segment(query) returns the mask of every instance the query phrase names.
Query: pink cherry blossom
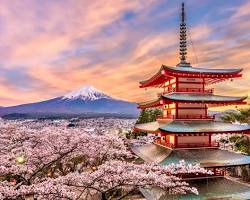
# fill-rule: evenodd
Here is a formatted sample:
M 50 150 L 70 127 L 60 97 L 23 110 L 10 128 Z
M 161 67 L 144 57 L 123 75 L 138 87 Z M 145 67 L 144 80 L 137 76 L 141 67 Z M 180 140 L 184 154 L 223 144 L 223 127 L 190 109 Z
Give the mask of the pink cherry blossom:
M 70 129 L 63 125 L 46 124 L 46 126 L 36 123 L 28 125 L 20 122 L 0 124 L 1 131 L 0 140 L 0 199 L 23 199 L 27 198 L 48 199 L 90 199 L 99 198 L 106 199 L 115 194 L 115 191 L 121 191 L 124 196 L 139 188 L 144 188 L 159 187 L 171 194 L 182 194 L 191 193 L 198 194 L 197 190 L 181 179 L 182 174 L 209 174 L 212 173 L 202 168 L 198 165 L 187 165 L 182 161 L 176 165 L 160 166 L 155 163 L 135 164 L 133 160 L 133 156 L 127 148 L 126 140 L 121 136 L 96 130 L 94 133 L 90 134 L 80 127 Z

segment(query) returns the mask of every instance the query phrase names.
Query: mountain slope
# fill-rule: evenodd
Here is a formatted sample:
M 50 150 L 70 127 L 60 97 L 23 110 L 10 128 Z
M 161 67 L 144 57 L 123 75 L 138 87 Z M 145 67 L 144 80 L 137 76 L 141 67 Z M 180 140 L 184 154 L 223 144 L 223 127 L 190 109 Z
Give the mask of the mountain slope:
M 135 103 L 133 103 L 121 100 L 115 99 L 107 95 L 91 86 L 86 86 L 79 89 L 80 90 L 73 91 L 63 96 L 48 100 L 34 103 L 25 104 L 14 106 L 8 107 L 4 107 L 0 108 L 0 114 L 1 116 L 12 113 L 26 113 L 30 114 L 35 113 L 45 113 L 68 114 L 75 114 L 98 113 L 110 113 L 131 115 L 136 116 L 138 115 L 138 111 Z

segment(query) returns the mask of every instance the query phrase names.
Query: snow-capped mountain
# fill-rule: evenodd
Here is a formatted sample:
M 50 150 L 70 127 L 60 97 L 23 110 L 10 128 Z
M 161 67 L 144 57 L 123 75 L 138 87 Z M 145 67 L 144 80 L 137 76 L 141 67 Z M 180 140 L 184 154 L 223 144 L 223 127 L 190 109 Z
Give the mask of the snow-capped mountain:
M 89 100 L 95 100 L 103 98 L 111 98 L 111 97 L 106 95 L 102 92 L 98 90 L 92 86 L 86 85 L 88 86 L 84 86 L 63 96 L 62 99 L 65 100 L 65 99 L 72 100 L 76 99 Z
M 68 94 L 48 100 L 39 102 L 24 104 L 15 106 L 7 107 L 0 107 L 0 116 L 16 113 L 21 114 L 56 114 L 57 116 L 61 114 L 82 114 L 95 113 L 102 114 L 100 113 L 111 114 L 116 114 L 136 116 L 138 115 L 138 111 L 136 103 L 129 102 L 113 98 L 111 96 L 107 95 L 91 86 L 85 86 L 79 89 L 68 93 Z

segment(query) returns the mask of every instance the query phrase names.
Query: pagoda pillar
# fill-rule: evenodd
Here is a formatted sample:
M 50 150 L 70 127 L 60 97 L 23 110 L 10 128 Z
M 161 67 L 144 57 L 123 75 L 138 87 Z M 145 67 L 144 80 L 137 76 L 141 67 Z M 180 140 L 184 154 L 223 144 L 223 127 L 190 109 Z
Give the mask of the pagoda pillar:
M 178 93 L 179 89 L 179 77 L 176 77 L 176 90 Z
M 178 117 L 178 111 L 179 107 L 178 109 L 178 103 L 175 103 L 176 110 L 175 113 L 175 119 L 179 118 Z
M 205 92 L 205 78 L 203 76 L 203 92 Z
M 178 138 L 176 134 L 175 136 L 175 140 L 174 147 L 177 148 L 178 146 Z
M 211 134 L 209 134 L 209 147 L 211 147 Z

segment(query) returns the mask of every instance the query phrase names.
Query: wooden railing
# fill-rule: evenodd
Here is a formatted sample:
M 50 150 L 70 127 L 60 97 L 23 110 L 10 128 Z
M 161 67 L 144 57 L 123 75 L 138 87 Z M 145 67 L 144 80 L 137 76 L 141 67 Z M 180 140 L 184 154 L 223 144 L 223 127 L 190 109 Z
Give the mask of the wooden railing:
M 208 143 L 184 143 L 178 144 L 177 143 L 176 148 L 189 148 L 204 147 L 219 147 L 219 143 L 217 142 L 211 142 L 210 144 Z
M 157 118 L 159 120 L 170 119 L 174 119 L 178 120 L 178 119 L 182 120 L 199 119 L 211 119 L 211 120 L 215 119 L 215 115 L 198 115 L 200 114 L 195 115 L 189 114 L 191 115 L 177 115 L 179 116 L 173 115 L 165 115 L 167 116 L 158 115 Z
M 214 115 L 210 116 L 212 115 L 204 115 L 198 114 L 194 115 L 190 114 L 192 115 L 186 114 L 188 115 L 177 115 L 179 116 L 174 119 L 215 119 L 215 116 Z
M 213 89 L 209 89 L 197 88 L 180 88 L 174 92 L 187 92 L 202 93 L 213 93 Z
M 156 139 L 155 138 L 154 143 L 159 144 L 163 146 L 169 147 L 170 148 L 174 148 L 174 145 L 171 143 L 169 143 L 160 139 Z
M 166 141 L 162 140 L 159 138 L 158 138 L 154 140 L 154 143 L 164 146 L 168 147 L 169 148 L 191 148 L 208 147 L 215 147 L 215 148 L 219 147 L 219 143 L 217 142 L 211 142 L 210 144 L 208 143 L 183 143 L 175 145 Z
M 177 88 L 168 88 L 170 89 L 165 89 L 165 92 L 157 94 L 160 95 L 161 95 L 165 93 L 174 92 L 180 92 L 195 93 L 205 93 L 212 94 L 214 91 L 214 89 L 210 89 L 196 88 L 178 88 L 178 91 Z

